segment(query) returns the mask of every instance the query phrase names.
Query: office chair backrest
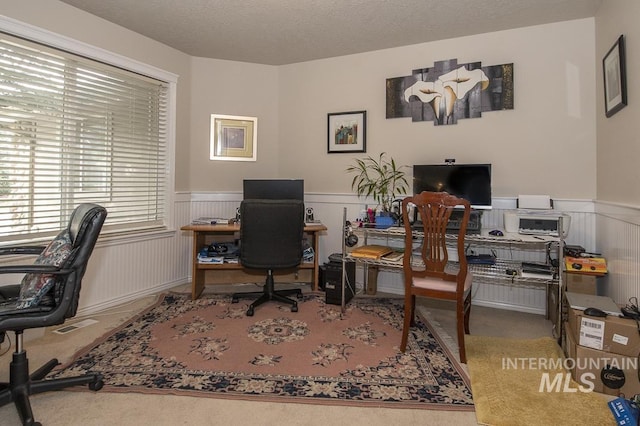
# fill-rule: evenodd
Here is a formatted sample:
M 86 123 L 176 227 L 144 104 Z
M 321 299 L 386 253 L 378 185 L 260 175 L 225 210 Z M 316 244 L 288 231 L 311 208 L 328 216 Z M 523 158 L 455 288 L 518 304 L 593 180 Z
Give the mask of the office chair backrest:
M 272 269 L 291 268 L 301 263 L 303 249 L 304 213 L 304 203 L 299 200 L 281 200 L 249 199 L 242 201 L 240 208 L 241 225 L 240 234 L 240 260 L 242 265 L 249 268 Z
M 85 203 L 76 207 L 71 216 L 69 221 L 68 228 L 72 243 L 73 251 L 65 263 L 63 267 L 74 269 L 74 273 L 68 277 L 65 284 L 56 286 L 56 301 L 58 304 L 67 292 L 65 287 L 69 286 L 73 288 L 74 292 L 67 296 L 71 298 L 69 307 L 65 315 L 66 319 L 75 316 L 78 306 L 81 283 L 90 257 L 93 251 L 98 238 L 107 215 L 107 212 L 105 208 L 96 204 L 89 203 Z M 76 282 L 71 283 L 72 280 Z
M 467 263 L 465 253 L 464 241 L 470 213 L 470 202 L 444 192 L 429 192 L 425 191 L 412 197 L 406 197 L 403 201 L 403 218 L 406 234 L 405 247 L 411 247 L 415 244 L 409 219 L 409 204 L 414 205 L 423 226 L 424 239 L 418 253 L 412 253 L 419 254 L 425 270 L 423 276 L 437 277 L 449 281 L 458 281 L 461 290 L 467 273 Z M 464 213 L 457 234 L 456 247 L 459 259 L 460 272 L 456 274 L 444 272 L 448 262 L 448 253 L 446 245 L 447 229 L 451 215 L 455 207 L 464 207 Z M 411 258 L 412 254 L 410 250 L 405 250 L 405 274 L 415 274 L 415 270 L 411 270 Z
M 67 227 L 72 243 L 71 251 L 64 262 L 59 266 L 65 273 L 58 276 L 52 290 L 54 303 L 41 309 L 16 309 L 12 315 L 3 316 L 0 320 L 0 327 L 3 331 L 18 330 L 61 324 L 65 319 L 75 316 L 78 306 L 81 283 L 88 262 L 107 215 L 106 209 L 99 205 L 87 203 L 77 207 L 72 214 Z

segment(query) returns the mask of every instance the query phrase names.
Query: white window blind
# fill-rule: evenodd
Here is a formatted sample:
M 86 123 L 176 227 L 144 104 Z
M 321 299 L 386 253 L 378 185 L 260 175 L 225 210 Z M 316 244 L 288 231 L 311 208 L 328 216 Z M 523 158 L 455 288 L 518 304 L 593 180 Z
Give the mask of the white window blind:
M 105 230 L 113 229 L 126 231 L 163 226 L 165 221 L 168 84 L 163 82 L 66 52 L 0 33 L 0 242 L 51 235 L 66 225 L 71 211 L 81 202 L 95 202 L 107 208 L 108 214 Z

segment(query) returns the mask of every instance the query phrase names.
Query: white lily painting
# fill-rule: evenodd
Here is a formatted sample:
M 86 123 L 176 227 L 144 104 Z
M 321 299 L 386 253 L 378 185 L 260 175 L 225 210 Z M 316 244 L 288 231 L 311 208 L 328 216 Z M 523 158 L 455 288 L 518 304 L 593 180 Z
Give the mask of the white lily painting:
M 480 117 L 482 112 L 503 109 L 513 109 L 513 64 L 500 65 L 489 67 L 480 67 L 479 63 L 458 65 L 456 60 L 436 62 L 435 68 L 415 70 L 411 76 L 387 79 L 387 118 L 412 117 L 413 121 L 422 121 L 433 120 L 436 125 L 456 124 L 458 119 Z

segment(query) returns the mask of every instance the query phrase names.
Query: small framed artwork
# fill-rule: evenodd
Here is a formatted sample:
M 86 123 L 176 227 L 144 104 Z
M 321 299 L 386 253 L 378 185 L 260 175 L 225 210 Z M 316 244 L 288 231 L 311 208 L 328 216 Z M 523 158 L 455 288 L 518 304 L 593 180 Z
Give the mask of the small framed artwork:
M 257 117 L 251 117 L 211 114 L 210 127 L 210 160 L 238 161 L 256 161 L 257 147 Z
M 607 53 L 603 59 L 604 92 L 605 98 L 605 111 L 606 117 L 610 117 L 616 113 L 627 105 L 626 70 L 624 40 L 623 35 L 621 35 L 613 46 Z
M 354 111 L 352 112 L 328 113 L 328 153 L 345 153 L 366 152 L 366 111 Z

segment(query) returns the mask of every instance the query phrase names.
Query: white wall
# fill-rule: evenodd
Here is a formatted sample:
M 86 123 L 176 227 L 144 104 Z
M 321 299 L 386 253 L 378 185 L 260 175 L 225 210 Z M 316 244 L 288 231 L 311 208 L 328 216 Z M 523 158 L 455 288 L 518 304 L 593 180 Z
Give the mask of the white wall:
M 494 196 L 516 196 L 520 194 L 548 194 L 556 198 L 594 199 L 596 191 L 594 168 L 596 163 L 594 19 L 583 19 L 347 56 L 276 67 L 195 58 L 192 63 L 191 189 L 201 191 L 240 191 L 243 177 L 272 173 L 278 176 L 304 178 L 306 192 L 351 193 L 350 178 L 343 171 L 357 154 L 327 154 L 327 113 L 357 110 L 367 110 L 367 153 L 376 155 L 386 150 L 402 164 L 439 163 L 445 158 L 456 158 L 458 162 L 492 162 Z M 431 121 L 414 123 L 408 118 L 385 119 L 385 83 L 387 78 L 409 75 L 413 69 L 432 66 L 435 61 L 457 58 L 459 63 L 480 61 L 484 66 L 514 63 L 514 88 L 515 110 L 485 112 L 481 118 L 459 120 L 457 125 L 435 127 Z M 254 164 L 224 164 L 206 161 L 205 145 L 209 124 L 204 118 L 210 112 L 259 116 L 258 161 Z M 275 129 L 266 127 L 276 117 L 278 121 Z
M 638 165 L 640 158 L 640 105 L 640 81 L 637 77 L 640 66 L 640 27 L 638 23 L 640 19 L 640 2 L 624 0 L 608 0 L 603 2 L 596 18 L 596 56 L 595 60 L 597 105 L 596 121 L 597 125 L 597 196 L 598 200 L 636 206 L 640 206 L 640 169 Z M 624 35 L 626 40 L 627 76 L 627 87 L 628 105 L 610 118 L 606 117 L 604 111 L 604 97 L 602 60 L 620 35 Z
M 640 169 L 638 165 L 640 161 L 640 102 L 640 82 L 636 77 L 640 68 L 640 28 L 637 24 L 640 19 L 640 2 L 624 0 L 604 0 L 596 16 L 596 56 L 595 60 L 597 105 L 596 117 L 597 129 L 597 199 L 596 206 L 597 250 L 607 258 L 609 273 L 602 281 L 602 292 L 610 296 L 618 303 L 627 304 L 629 297 L 640 297 L 640 184 Z M 628 105 L 608 119 L 604 112 L 604 97 L 602 63 L 603 58 L 620 35 L 625 35 L 626 49 L 627 87 Z
M 279 138 L 278 119 L 278 68 L 273 66 L 200 58 L 192 58 L 191 101 L 191 146 L 190 173 L 191 191 L 227 191 L 241 189 L 242 178 L 277 177 L 279 160 L 278 151 Z M 257 117 L 258 142 L 256 162 L 209 160 L 210 114 L 218 114 Z
M 591 199 L 595 197 L 595 121 L 594 19 L 585 19 L 485 34 L 284 66 L 280 69 L 280 153 L 296 160 L 280 163 L 280 174 L 304 177 L 307 190 L 342 193 L 351 192 L 350 181 L 344 170 L 358 154 L 327 154 L 327 113 L 367 109 L 367 153 L 375 155 L 385 150 L 402 164 L 442 163 L 445 158 L 456 158 L 458 163 L 489 162 L 493 164 L 493 194 L 499 197 L 527 194 L 548 194 L 556 198 Z M 387 78 L 409 75 L 413 69 L 433 66 L 434 62 L 454 58 L 463 63 L 480 61 L 483 66 L 514 63 L 514 110 L 485 112 L 481 118 L 459 120 L 457 125 L 434 126 L 432 122 L 411 122 L 410 118 L 385 119 L 385 83 Z

